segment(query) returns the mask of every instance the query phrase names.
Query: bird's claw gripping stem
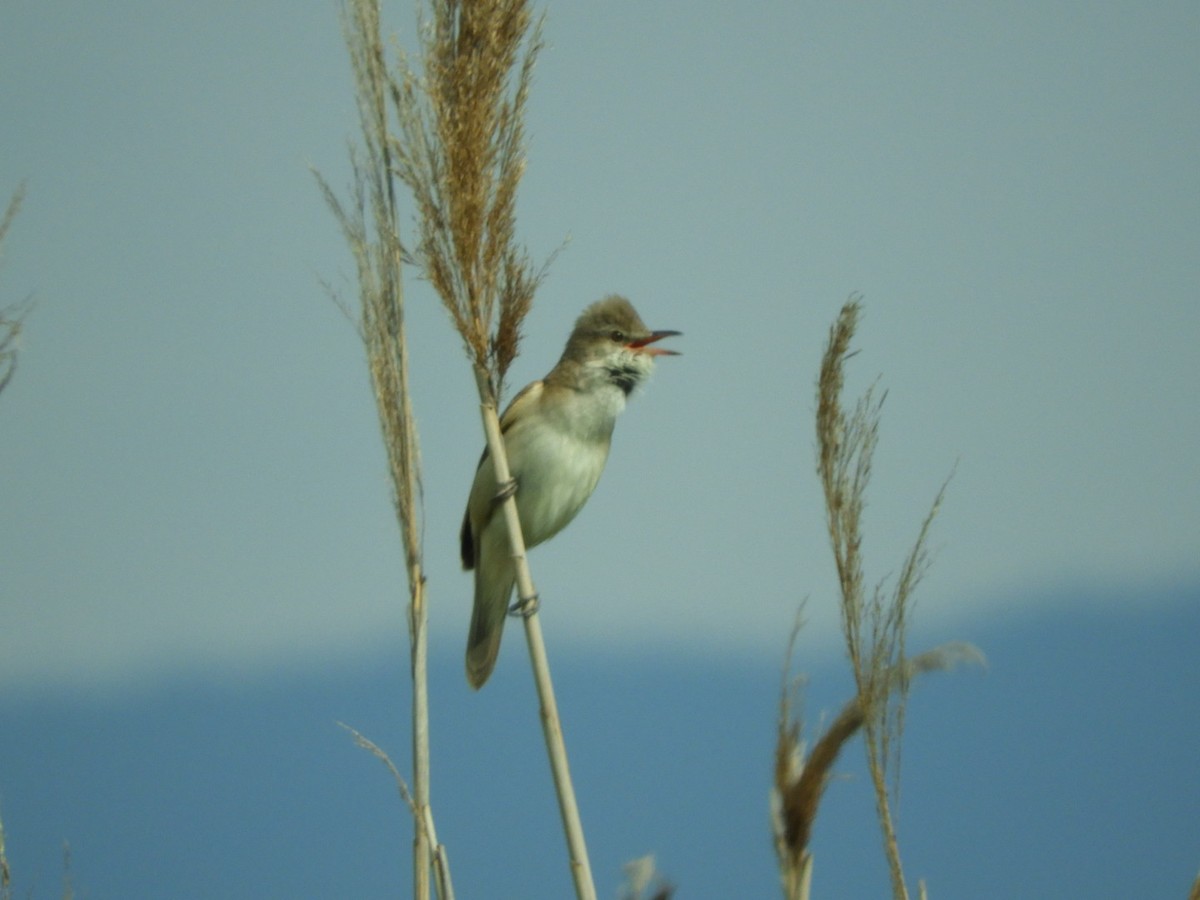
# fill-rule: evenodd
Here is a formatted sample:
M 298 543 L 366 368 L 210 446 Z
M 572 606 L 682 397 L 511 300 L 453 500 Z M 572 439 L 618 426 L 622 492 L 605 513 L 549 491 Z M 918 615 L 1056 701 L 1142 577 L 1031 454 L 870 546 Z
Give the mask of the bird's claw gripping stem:
M 527 618 L 536 613 L 540 605 L 539 597 L 535 592 L 532 596 L 520 598 L 518 602 L 512 605 L 509 610 L 509 614 L 516 617 Z
M 497 505 L 503 502 L 516 494 L 518 485 L 516 478 L 510 478 L 509 480 L 499 485 L 493 500 Z

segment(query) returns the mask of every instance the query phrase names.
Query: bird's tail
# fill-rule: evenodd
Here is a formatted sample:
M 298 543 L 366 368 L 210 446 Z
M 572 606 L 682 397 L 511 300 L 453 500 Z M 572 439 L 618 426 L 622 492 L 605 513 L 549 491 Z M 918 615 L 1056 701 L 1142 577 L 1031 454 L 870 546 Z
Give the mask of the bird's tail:
M 475 595 L 466 653 L 466 668 L 468 683 L 475 689 L 481 688 L 492 672 L 497 660 L 510 597 L 514 586 L 515 578 L 512 566 L 478 565 L 475 574 Z

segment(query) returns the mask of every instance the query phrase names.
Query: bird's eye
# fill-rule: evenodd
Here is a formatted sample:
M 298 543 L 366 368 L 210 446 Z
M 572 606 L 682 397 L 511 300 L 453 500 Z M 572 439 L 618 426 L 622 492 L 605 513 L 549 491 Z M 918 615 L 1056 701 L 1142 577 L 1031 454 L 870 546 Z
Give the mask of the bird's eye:
M 624 332 L 614 329 L 610 334 L 610 339 L 616 343 L 626 343 L 626 336 Z

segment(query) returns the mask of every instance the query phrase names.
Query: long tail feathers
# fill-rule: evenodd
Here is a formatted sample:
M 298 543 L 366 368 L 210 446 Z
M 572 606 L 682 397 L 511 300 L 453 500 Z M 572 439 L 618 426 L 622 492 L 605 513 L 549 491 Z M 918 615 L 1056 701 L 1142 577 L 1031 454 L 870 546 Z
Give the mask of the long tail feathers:
M 515 580 L 511 572 L 488 572 L 489 567 L 477 566 L 475 574 L 475 596 L 466 652 L 466 671 L 469 684 L 476 690 L 482 687 L 492 672 L 497 660 L 510 597 L 513 589 Z

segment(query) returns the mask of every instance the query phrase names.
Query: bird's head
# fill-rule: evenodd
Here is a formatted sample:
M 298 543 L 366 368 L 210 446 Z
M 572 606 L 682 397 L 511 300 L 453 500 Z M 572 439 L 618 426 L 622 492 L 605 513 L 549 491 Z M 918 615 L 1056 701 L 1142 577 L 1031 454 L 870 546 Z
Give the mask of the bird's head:
M 666 330 L 652 331 L 646 327 L 631 303 L 623 297 L 612 295 L 587 307 L 577 320 L 562 358 L 603 373 L 605 378 L 622 389 L 627 395 L 648 376 L 653 367 L 655 356 L 680 355 L 675 351 L 654 345 L 663 338 L 680 335 L 678 331 Z

